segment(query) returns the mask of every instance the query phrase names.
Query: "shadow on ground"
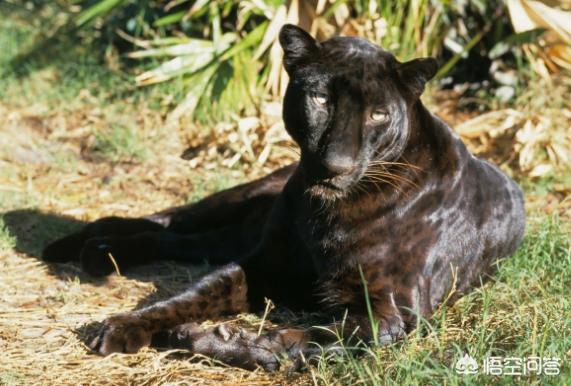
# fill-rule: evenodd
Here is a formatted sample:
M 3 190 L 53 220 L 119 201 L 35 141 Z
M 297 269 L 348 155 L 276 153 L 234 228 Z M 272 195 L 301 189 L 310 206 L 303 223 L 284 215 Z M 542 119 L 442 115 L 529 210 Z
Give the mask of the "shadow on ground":
M 48 213 L 33 209 L 17 209 L 0 214 L 10 237 L 15 239 L 15 251 L 31 258 L 42 260 L 42 251 L 45 246 L 58 239 L 80 230 L 88 223 L 73 218 L 52 213 Z M 193 276 L 207 272 L 210 268 L 202 266 L 193 266 L 171 262 L 159 262 L 133 268 L 123 273 L 126 277 L 146 282 L 153 282 L 159 289 L 157 293 L 160 298 L 162 285 L 168 287 L 167 293 L 173 292 L 173 287 L 179 287 L 175 284 L 185 278 L 188 285 L 189 276 L 188 269 L 192 270 Z M 106 278 L 93 277 L 82 271 L 77 261 L 61 263 L 43 262 L 48 268 L 48 273 L 60 279 L 79 279 L 81 283 L 87 283 L 99 285 L 103 285 L 107 282 Z M 155 298 L 148 301 L 155 301 Z M 142 306 L 147 305 L 141 302 Z
M 9 236 L 15 240 L 15 251 L 24 255 L 41 260 L 42 249 L 49 243 L 68 234 L 79 230 L 87 223 L 70 217 L 50 213 L 46 213 L 33 209 L 19 209 L 10 211 L 0 214 Z M 45 263 L 49 274 L 63 280 L 72 279 L 77 277 L 82 283 L 86 282 L 94 284 L 103 284 L 105 280 L 91 277 L 80 270 L 79 265 L 75 263 L 55 264 L 51 264 Z
M 87 223 L 73 218 L 52 213 L 47 213 L 34 209 L 19 209 L 0 214 L 9 236 L 15 240 L 15 251 L 26 256 L 40 260 L 43 248 L 50 243 L 71 233 L 79 231 Z M 161 300 L 167 299 L 183 291 L 192 281 L 210 271 L 212 267 L 205 264 L 201 265 L 189 265 L 176 262 L 163 261 L 132 268 L 123 274 L 128 278 L 143 282 L 152 282 L 157 290 L 139 299 L 135 309 L 139 309 Z M 82 271 L 78 262 L 54 263 L 44 262 L 49 274 L 60 280 L 78 280 L 83 284 L 87 283 L 98 286 L 105 286 L 108 282 L 107 278 L 94 277 Z M 291 325 L 297 325 L 306 324 L 308 318 L 313 320 L 316 315 L 294 313 L 280 307 L 267 318 L 272 323 Z M 101 330 L 102 322 L 93 321 L 78 327 L 74 331 L 78 338 L 88 347 Z

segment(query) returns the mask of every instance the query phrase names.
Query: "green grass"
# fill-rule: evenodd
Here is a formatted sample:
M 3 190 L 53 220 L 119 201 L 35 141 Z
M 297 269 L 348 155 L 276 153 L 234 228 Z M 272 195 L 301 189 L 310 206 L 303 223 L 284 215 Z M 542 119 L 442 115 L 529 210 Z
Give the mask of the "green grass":
M 107 130 L 100 130 L 95 132 L 95 137 L 93 145 L 91 147 L 91 151 L 96 154 L 101 156 L 106 159 L 115 162 L 141 162 L 147 160 L 149 153 L 148 144 L 140 131 L 132 127 L 119 126 L 115 125 Z
M 185 85 L 178 81 L 142 88 L 135 86 L 134 76 L 146 67 L 140 65 L 135 69 L 130 68 L 127 62 L 119 63 L 119 59 L 107 46 L 87 38 L 78 32 L 53 33 L 57 28 L 60 15 L 58 5 L 49 3 L 39 6 L 33 11 L 26 11 L 24 6 L 0 3 L 0 14 L 4 15 L 0 23 L 0 101 L 7 101 L 18 107 L 40 105 L 48 110 L 63 109 L 71 110 L 76 107 L 88 104 L 97 105 L 121 102 L 134 104 L 142 100 L 148 102 L 148 106 L 165 113 L 179 102 L 185 95 Z M 157 63 L 150 62 L 145 65 L 150 68 Z
M 193 188 L 186 198 L 185 203 L 193 203 L 203 198 L 209 194 L 230 188 L 246 181 L 246 177 L 241 174 L 237 175 L 229 171 L 221 171 L 207 178 L 203 175 L 197 176 L 192 176 L 191 180 L 193 184 Z
M 571 299 L 569 295 L 571 288 L 571 250 L 570 235 L 558 218 L 554 216 L 541 218 L 530 225 L 522 247 L 515 255 L 500 262 L 498 272 L 490 282 L 460 300 L 450 308 L 443 308 L 429 321 L 423 321 L 420 327 L 403 342 L 386 348 L 366 349 L 362 358 L 350 355 L 321 360 L 312 374 L 319 384 L 331 384 L 339 382 L 343 384 L 390 385 L 474 385 L 551 384 L 556 385 L 571 384 L 571 370 L 568 359 L 571 354 Z M 535 356 L 560 358 L 560 376 L 495 376 L 483 374 L 481 369 L 477 375 L 458 375 L 453 366 L 465 353 L 469 353 L 481 366 L 485 357 L 510 357 L 525 358 Z
M 79 98 L 81 94 L 85 96 L 106 97 L 111 89 L 124 90 L 127 86 L 127 81 L 124 77 L 105 68 L 97 57 L 97 53 L 90 52 L 83 47 L 73 46 L 71 40 L 62 46 L 50 47 L 46 49 L 52 52 L 52 56 L 31 55 L 25 58 L 18 56 L 34 48 L 37 40 L 43 35 L 33 26 L 16 18 L 4 20 L 0 24 L 0 69 L 2 76 L 0 80 L 0 100 L 9 100 L 21 106 L 27 106 L 35 104 L 43 104 L 53 108 L 65 106 L 71 107 L 78 103 L 85 103 L 85 98 Z
M 16 245 L 16 238 L 9 232 L 8 228 L 5 223 L 3 217 L 0 217 L 0 252 L 5 252 L 13 249 Z
M 0 384 L 8 386 L 14 386 L 23 384 L 25 377 L 17 372 L 9 371 L 1 374 L 0 375 Z

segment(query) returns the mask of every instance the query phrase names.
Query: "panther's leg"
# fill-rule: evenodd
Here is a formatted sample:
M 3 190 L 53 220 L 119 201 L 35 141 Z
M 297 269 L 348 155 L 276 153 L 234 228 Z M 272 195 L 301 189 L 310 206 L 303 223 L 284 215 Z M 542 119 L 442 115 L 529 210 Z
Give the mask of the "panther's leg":
M 149 220 L 132 218 L 106 217 L 88 224 L 80 231 L 69 235 L 53 242 L 47 245 L 42 252 L 42 259 L 48 262 L 60 262 L 75 261 L 79 260 L 81 251 L 87 241 L 95 237 L 113 236 L 118 237 L 124 237 L 145 232 L 154 232 L 164 230 L 164 226 Z
M 325 326 L 318 326 L 305 329 L 293 328 L 275 330 L 260 336 L 253 332 L 240 328 L 229 326 L 223 324 L 215 327 L 203 328 L 195 323 L 184 324 L 167 331 L 159 333 L 153 336 L 152 344 L 157 347 L 187 349 L 192 353 L 211 357 L 228 364 L 239 367 L 250 369 L 260 366 L 267 370 L 274 370 L 279 368 L 279 360 L 286 356 L 294 361 L 293 369 L 299 369 L 307 360 L 311 360 L 323 352 L 335 352 L 342 353 L 362 343 L 371 344 L 376 341 L 368 316 L 359 315 L 348 317 L 342 321 Z M 395 319 L 383 319 L 378 321 L 378 342 L 383 345 L 391 343 L 404 335 L 403 326 Z
M 175 260 L 190 263 L 203 263 L 205 260 L 214 265 L 221 265 L 237 260 L 253 250 L 260 240 L 263 227 L 263 222 L 254 222 L 242 225 L 230 225 L 224 228 L 209 231 L 204 233 L 184 235 L 165 230 L 157 232 L 145 232 L 133 236 L 119 237 L 102 237 L 89 239 L 83 246 L 80 259 L 83 270 L 95 276 L 107 275 L 113 272 L 116 264 L 121 272 L 123 272 L 133 266 L 160 260 Z
M 45 247 L 41 257 L 46 261 L 55 262 L 77 261 L 86 241 L 93 238 L 110 237 L 123 237 L 132 236 L 143 232 L 160 231 L 166 226 L 169 231 L 177 233 L 202 233 L 230 226 L 247 226 L 251 223 L 263 223 L 267 214 L 289 177 L 295 169 L 296 164 L 292 164 L 257 180 L 217 193 L 189 206 L 173 208 L 142 219 L 111 217 L 103 218 L 87 225 L 81 231 L 57 240 Z
M 116 352 L 132 353 L 153 342 L 155 346 L 186 348 L 197 354 L 207 355 L 233 365 L 252 369 L 259 365 L 269 370 L 276 369 L 279 365 L 276 355 L 287 350 L 293 350 L 292 344 L 300 344 L 305 332 L 292 330 L 287 333 L 280 331 L 267 336 L 257 337 L 257 335 L 243 330 L 221 327 L 203 329 L 195 322 L 227 314 L 233 314 L 250 311 L 250 304 L 259 302 L 251 299 L 262 297 L 262 293 L 254 293 L 256 286 L 249 286 L 246 273 L 238 264 L 232 263 L 215 271 L 204 277 L 182 294 L 170 299 L 139 310 L 114 315 L 105 321 L 98 335 L 90 344 L 91 348 L 100 354 L 107 355 Z
M 252 370 L 259 366 L 269 371 L 277 370 L 280 365 L 280 359 L 286 355 L 296 359 L 301 356 L 300 353 L 309 349 L 309 340 L 312 336 L 308 330 L 296 329 L 278 330 L 269 334 L 259 335 L 255 332 L 225 324 L 221 324 L 215 327 L 203 328 L 197 323 L 187 323 L 167 331 L 163 331 L 153 335 L 151 346 L 161 348 L 174 348 L 187 350 L 192 354 L 197 354 L 212 358 L 230 365 Z
M 91 342 L 91 347 L 100 354 L 105 355 L 115 352 L 135 352 L 141 348 L 150 344 L 152 335 L 160 331 L 167 330 L 179 325 L 193 321 L 198 321 L 223 315 L 232 314 L 248 311 L 250 307 L 249 297 L 260 296 L 249 289 L 245 273 L 241 266 L 235 263 L 231 263 L 207 275 L 195 283 L 186 291 L 172 298 L 138 310 L 117 314 L 109 318 L 105 321 L 99 335 Z

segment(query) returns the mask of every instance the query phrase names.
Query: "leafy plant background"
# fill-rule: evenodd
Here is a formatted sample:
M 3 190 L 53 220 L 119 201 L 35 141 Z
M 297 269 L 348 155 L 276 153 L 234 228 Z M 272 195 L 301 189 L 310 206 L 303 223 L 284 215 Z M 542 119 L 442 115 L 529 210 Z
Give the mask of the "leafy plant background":
M 281 65 L 282 53 L 276 38 L 283 23 L 297 23 L 321 40 L 336 34 L 364 37 L 390 50 L 402 61 L 421 56 L 434 56 L 442 63 L 434 87 L 457 90 L 462 99 L 459 107 L 482 113 L 491 110 L 501 110 L 462 125 L 460 132 L 481 143 L 493 144 L 495 138 L 506 133 L 516 137 L 510 153 L 517 152 L 518 158 L 503 159 L 511 168 L 533 177 L 548 175 L 569 167 L 571 158 L 566 150 L 571 146 L 568 117 L 570 109 L 564 95 L 550 110 L 550 118 L 538 116 L 539 108 L 522 101 L 528 99 L 528 85 L 540 77 L 546 86 L 568 81 L 568 72 L 571 67 L 571 3 L 562 1 L 551 5 L 529 0 L 487 1 L 470 0 L 461 2 L 418 0 L 378 1 L 370 0 L 297 0 L 211 1 L 199 0 L 143 1 L 121 0 L 57 1 L 59 19 L 50 37 L 31 49 L 28 55 L 36 55 L 65 35 L 73 35 L 81 41 L 95 43 L 104 47 L 109 66 L 127 71 L 139 88 L 161 83 L 176 84 L 177 92 L 172 99 L 167 121 L 171 124 L 189 121 L 210 124 L 259 115 L 264 102 L 278 99 L 284 93 L 287 77 Z M 529 114 L 513 114 L 512 106 L 521 105 L 532 108 Z M 45 7 L 42 1 L 28 2 L 34 7 Z

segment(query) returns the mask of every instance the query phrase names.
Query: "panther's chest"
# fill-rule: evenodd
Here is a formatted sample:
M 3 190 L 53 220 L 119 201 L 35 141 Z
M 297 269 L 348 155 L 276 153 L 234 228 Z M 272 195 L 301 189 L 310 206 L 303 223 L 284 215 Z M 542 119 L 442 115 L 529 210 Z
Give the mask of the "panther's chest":
M 299 238 L 304 243 L 316 270 L 320 273 L 336 270 L 347 264 L 362 263 L 367 263 L 371 261 L 386 261 L 391 254 L 395 254 L 398 245 L 406 244 L 407 229 L 401 225 L 390 225 L 393 221 L 392 217 L 375 217 L 371 216 L 362 218 L 357 221 L 346 221 L 346 219 L 329 219 L 325 221 L 319 218 L 309 218 L 298 229 Z
M 347 309 L 351 312 L 366 312 L 367 296 L 375 307 L 395 301 L 406 307 L 413 308 L 419 295 L 428 291 L 430 282 L 425 275 L 426 267 L 430 257 L 438 243 L 439 234 L 430 224 L 417 221 L 390 226 L 373 223 L 367 228 L 367 232 L 362 231 L 355 233 L 350 231 L 345 234 L 343 243 L 340 236 L 330 236 L 318 239 L 311 257 L 318 274 L 318 294 L 321 304 L 328 308 L 341 310 Z M 326 253 L 322 253 L 326 245 Z
M 428 258 L 437 246 L 445 225 L 435 213 L 439 213 L 441 204 L 439 199 L 441 193 L 423 191 L 412 199 L 389 205 L 368 202 L 352 210 L 344 211 L 342 215 L 309 215 L 297 222 L 297 234 L 305 246 L 318 277 L 329 282 L 331 288 L 335 287 L 342 291 L 354 287 L 354 283 L 360 279 L 355 267 L 361 266 L 369 276 L 375 278 L 380 275 L 394 282 L 415 284 L 413 278 L 422 272 Z M 339 276 L 339 272 L 354 272 L 350 275 Z

